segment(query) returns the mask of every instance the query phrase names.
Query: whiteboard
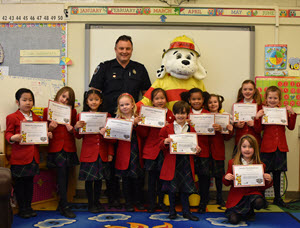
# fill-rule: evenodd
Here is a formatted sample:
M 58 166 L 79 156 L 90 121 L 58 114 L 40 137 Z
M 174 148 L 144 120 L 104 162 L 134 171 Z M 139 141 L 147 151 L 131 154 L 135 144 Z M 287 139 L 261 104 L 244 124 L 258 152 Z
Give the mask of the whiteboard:
M 185 35 L 193 39 L 195 43 L 196 49 L 201 55 L 201 61 L 207 72 L 207 76 L 204 80 L 206 90 L 211 93 L 216 93 L 224 96 L 225 100 L 223 107 L 225 111 L 230 112 L 232 105 L 236 100 L 238 90 L 245 79 L 254 79 L 254 31 L 249 27 L 212 27 L 190 26 L 157 26 L 151 25 L 143 26 L 101 25 L 87 25 L 86 28 L 85 84 L 86 90 L 96 67 L 100 62 L 115 58 L 114 46 L 117 38 L 121 35 L 128 35 L 132 37 L 133 45 L 133 54 L 131 59 L 144 64 L 149 74 L 152 84 L 156 78 L 156 71 L 160 68 L 162 59 L 163 49 L 167 50 L 172 40 L 179 36 Z
M 0 128 L 3 132 L 6 128 L 6 116 L 16 111 L 18 107 L 16 103 L 15 94 L 18 89 L 22 88 L 26 88 L 30 89 L 33 93 L 35 97 L 35 107 L 47 107 L 49 98 L 53 100 L 58 90 L 64 86 L 62 80 L 58 80 L 35 78 L 26 77 L 10 76 L 0 76 L 1 91 L 3 95 L 0 100 Z

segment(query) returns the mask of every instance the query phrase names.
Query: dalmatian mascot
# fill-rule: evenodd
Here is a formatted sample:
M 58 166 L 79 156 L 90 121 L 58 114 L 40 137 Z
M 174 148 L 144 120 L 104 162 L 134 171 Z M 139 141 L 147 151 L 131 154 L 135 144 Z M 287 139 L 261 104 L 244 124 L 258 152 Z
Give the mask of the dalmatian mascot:
M 204 84 L 202 80 L 206 77 L 206 71 L 200 62 L 200 54 L 195 50 L 195 46 L 193 40 L 187 36 L 183 35 L 174 39 L 171 43 L 169 49 L 163 53 L 162 63 L 161 67 L 157 72 L 157 78 L 150 88 L 144 95 L 143 99 L 138 103 L 138 107 L 142 104 L 151 106 L 151 92 L 156 88 L 161 88 L 165 90 L 169 101 L 168 105 L 168 109 L 172 110 L 172 108 L 175 102 L 181 100 L 180 93 L 187 91 L 195 87 L 199 88 L 205 92 Z

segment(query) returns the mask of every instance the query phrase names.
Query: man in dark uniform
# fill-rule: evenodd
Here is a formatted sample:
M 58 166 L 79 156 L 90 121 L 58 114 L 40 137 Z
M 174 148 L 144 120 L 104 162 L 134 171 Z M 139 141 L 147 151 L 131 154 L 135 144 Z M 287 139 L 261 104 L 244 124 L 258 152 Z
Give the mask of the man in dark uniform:
M 120 95 L 125 92 L 131 94 L 137 103 L 141 91 L 143 95 L 148 90 L 151 84 L 146 68 L 140 63 L 130 60 L 133 49 L 133 45 L 130 36 L 122 35 L 116 40 L 115 47 L 116 58 L 99 64 L 95 70 L 93 77 L 89 85 L 91 88 L 100 90 L 103 94 L 103 102 L 104 110 L 110 113 L 114 118 L 117 106 L 117 100 Z M 112 207 L 120 208 L 120 190 L 119 179 L 113 175 L 112 179 L 106 182 L 109 202 L 109 208 Z M 112 166 L 112 171 L 114 175 L 114 166 Z M 144 209 L 143 206 L 137 209 Z
M 89 85 L 89 87 L 97 89 L 103 92 L 104 99 L 103 100 L 104 110 L 108 112 L 113 116 L 115 116 L 117 105 L 117 100 L 120 95 L 125 92 L 131 94 L 134 98 L 136 102 L 139 101 L 140 91 L 143 94 L 148 90 L 151 84 L 146 68 L 141 64 L 137 62 L 130 60 L 132 54 L 133 48 L 131 37 L 124 35 L 118 38 L 115 45 L 115 49 L 116 57 L 115 59 L 103 62 L 98 65 L 95 71 L 92 79 Z

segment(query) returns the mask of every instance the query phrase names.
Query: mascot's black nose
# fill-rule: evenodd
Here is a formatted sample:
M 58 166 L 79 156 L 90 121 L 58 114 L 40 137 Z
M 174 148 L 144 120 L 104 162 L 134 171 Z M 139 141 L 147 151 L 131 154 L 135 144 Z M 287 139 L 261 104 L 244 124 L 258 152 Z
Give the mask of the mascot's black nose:
M 187 60 L 183 60 L 182 63 L 182 64 L 187 65 L 191 64 L 189 63 L 191 62 Z

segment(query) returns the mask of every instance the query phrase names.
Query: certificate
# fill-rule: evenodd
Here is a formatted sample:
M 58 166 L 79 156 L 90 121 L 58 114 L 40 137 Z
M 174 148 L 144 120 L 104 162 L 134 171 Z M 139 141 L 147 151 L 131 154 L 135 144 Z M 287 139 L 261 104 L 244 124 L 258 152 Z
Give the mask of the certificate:
M 107 121 L 105 127 L 106 129 L 104 137 L 106 138 L 115 139 L 126 141 L 131 141 L 131 135 L 133 126 L 133 122 L 128 120 L 119 119 L 111 118 L 107 118 Z
M 139 122 L 139 125 L 161 128 L 165 126 L 166 120 L 166 115 L 167 109 L 151 107 L 152 106 L 141 106 L 140 115 L 143 121 Z
M 170 143 L 170 154 L 196 154 L 196 147 L 198 144 L 197 138 L 197 134 L 195 133 L 187 133 L 183 134 L 172 134 L 168 136 L 172 139 L 174 140 Z
M 256 117 L 257 109 L 257 105 L 256 103 L 252 104 L 239 103 L 235 103 L 234 105 L 233 103 L 233 114 L 234 122 L 245 121 L 255 120 L 254 119 L 255 115 Z
M 21 145 L 32 144 L 48 144 L 48 135 L 47 137 L 48 130 L 48 126 L 46 121 L 39 121 L 35 122 L 25 121 L 21 121 L 20 124 L 20 130 L 22 137 L 22 139 L 20 143 Z
M 215 131 L 213 127 L 213 125 L 215 122 L 215 115 L 213 114 L 190 114 L 189 117 L 191 121 L 191 126 L 193 126 L 198 134 L 205 135 L 215 135 Z
M 99 130 L 105 126 L 107 117 L 107 113 L 95 112 L 81 112 L 79 116 L 79 120 L 82 121 L 86 122 L 85 123 L 83 127 L 79 129 L 79 134 L 100 134 L 100 132 Z
M 61 104 L 57 102 L 49 100 L 48 109 L 47 119 L 50 121 L 52 120 L 55 121 L 60 124 L 70 124 L 71 118 L 71 106 Z
M 229 130 L 227 129 L 227 125 L 231 124 L 230 123 L 230 115 L 228 114 L 215 114 L 215 123 L 220 125 L 222 129 L 221 132 L 223 134 L 229 134 Z
M 263 107 L 264 112 L 264 116 L 262 118 L 262 124 L 266 124 L 281 125 L 288 125 L 287 112 L 286 108 L 285 107 L 281 108 L 275 108 Z
M 233 174 L 235 179 L 234 180 L 234 187 L 240 187 L 265 186 L 265 182 L 263 177 L 264 171 L 263 166 L 262 164 L 258 164 L 256 165 L 233 165 Z

